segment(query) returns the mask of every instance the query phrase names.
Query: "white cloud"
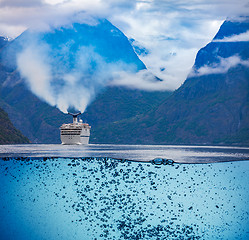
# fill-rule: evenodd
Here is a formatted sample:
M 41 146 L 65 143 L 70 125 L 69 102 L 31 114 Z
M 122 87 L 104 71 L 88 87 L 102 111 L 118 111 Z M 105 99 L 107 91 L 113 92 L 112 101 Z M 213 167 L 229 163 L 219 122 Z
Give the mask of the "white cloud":
M 122 86 L 133 89 L 139 89 L 149 91 L 157 91 L 174 90 L 175 86 L 173 82 L 171 81 L 160 81 L 160 80 L 155 78 L 155 77 L 152 73 L 147 70 L 140 70 L 138 73 L 134 74 L 126 72 L 116 72 L 114 75 L 114 80 L 108 83 L 108 85 L 113 86 Z
M 174 1 L 170 0 L 122 0 L 118 1 L 114 0 L 59 0 L 0 0 L 0 35 L 7 35 L 11 37 L 16 37 L 25 29 L 30 27 L 37 28 L 46 28 L 50 24 L 58 25 L 70 22 L 70 17 L 74 12 L 83 11 L 89 13 L 84 21 L 88 23 L 92 21 L 88 17 L 92 15 L 106 18 L 126 34 L 127 37 L 136 39 L 137 43 L 149 50 L 149 55 L 139 56 L 143 60 L 150 72 L 156 75 L 163 80 L 165 84 L 161 84 L 163 88 L 170 85 L 170 89 L 179 87 L 183 83 L 193 64 L 197 51 L 211 41 L 222 23 L 228 17 L 240 16 L 249 13 L 248 0 L 178 0 Z M 247 39 L 247 36 L 243 35 L 239 39 Z
M 229 16 L 231 17 L 248 12 L 248 8 L 244 7 L 247 1 L 227 0 L 216 1 L 198 0 L 161 1 L 141 1 L 137 2 L 137 7 L 128 12 L 124 11 L 117 14 L 112 14 L 110 19 L 116 25 L 129 37 L 136 39 L 138 44 L 148 49 L 149 54 L 140 56 L 141 59 L 152 73 L 164 80 L 165 84 L 162 84 L 162 88 L 169 85 L 175 89 L 179 87 L 185 80 L 193 65 L 198 50 L 204 46 L 213 39 L 223 21 Z M 160 70 L 165 68 L 165 71 Z
M 34 94 L 51 105 L 57 107 L 62 111 L 66 113 L 69 108 L 72 107 L 83 112 L 89 104 L 95 97 L 108 83 L 113 77 L 114 73 L 124 71 L 129 72 L 133 72 L 133 66 L 120 61 L 116 63 L 109 63 L 95 51 L 93 47 L 80 46 L 80 42 L 76 44 L 77 50 L 73 52 L 71 51 L 71 47 L 74 43 L 69 41 L 68 44 L 61 46 L 57 49 L 50 44 L 42 41 L 43 34 L 32 34 L 34 33 L 24 35 L 21 43 L 24 46 L 17 56 L 17 65 L 21 76 Z
M 42 4 L 42 0 L 0 0 L 0 7 L 23 7 L 27 8 L 30 7 L 34 7 L 41 6 Z
M 196 72 L 191 72 L 190 77 L 201 76 L 203 75 L 218 74 L 226 73 L 229 69 L 236 66 L 240 64 L 242 65 L 249 66 L 249 61 L 243 60 L 238 56 L 236 55 L 226 58 L 219 58 L 219 62 L 211 65 L 206 65 L 196 70 L 194 71 Z
M 249 31 L 236 35 L 234 35 L 227 37 L 226 37 L 222 39 L 217 39 L 213 41 L 216 42 L 245 42 L 249 41 Z

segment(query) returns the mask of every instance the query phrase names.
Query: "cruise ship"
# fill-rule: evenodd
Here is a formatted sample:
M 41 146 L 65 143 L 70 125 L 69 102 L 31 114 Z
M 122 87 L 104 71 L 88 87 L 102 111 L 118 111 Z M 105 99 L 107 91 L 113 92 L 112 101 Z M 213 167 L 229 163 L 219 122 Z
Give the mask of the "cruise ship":
M 60 128 L 60 132 L 61 140 L 62 144 L 69 145 L 75 145 L 88 144 L 89 142 L 90 132 L 91 126 L 88 125 L 90 124 L 85 123 L 80 119 L 78 123 L 78 116 L 82 113 L 71 114 L 73 113 L 67 113 L 73 116 L 73 123 L 65 124 L 63 124 Z

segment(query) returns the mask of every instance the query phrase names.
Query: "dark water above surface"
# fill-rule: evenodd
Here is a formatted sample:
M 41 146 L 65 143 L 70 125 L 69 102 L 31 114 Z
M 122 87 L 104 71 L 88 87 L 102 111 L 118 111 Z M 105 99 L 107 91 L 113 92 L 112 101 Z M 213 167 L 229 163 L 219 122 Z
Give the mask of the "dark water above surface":
M 249 160 L 249 148 L 235 147 L 225 147 L 203 146 L 188 146 L 166 145 L 108 145 L 101 144 L 79 145 L 44 144 L 27 144 L 25 145 L 0 145 L 0 157 L 18 157 L 22 156 L 27 157 L 106 157 L 139 161 L 150 161 L 156 158 L 162 158 L 171 159 L 176 162 L 183 163 L 204 163 L 228 161 Z
M 5 145 L 0 147 L 0 239 L 12 239 L 63 240 L 74 239 L 78 240 L 99 239 L 192 239 L 214 240 L 219 239 L 249 239 L 249 171 L 248 148 L 172 146 L 156 146 L 100 145 L 78 146 L 46 145 Z M 175 163 L 167 165 L 156 165 L 149 162 L 155 158 L 173 159 Z M 136 160 L 129 161 L 124 159 Z

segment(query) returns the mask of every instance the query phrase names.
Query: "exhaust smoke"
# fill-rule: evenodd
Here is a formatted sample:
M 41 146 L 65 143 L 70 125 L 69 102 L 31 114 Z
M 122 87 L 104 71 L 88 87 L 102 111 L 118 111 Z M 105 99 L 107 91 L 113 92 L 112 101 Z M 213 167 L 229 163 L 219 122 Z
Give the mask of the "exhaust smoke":
M 117 57 L 113 56 L 116 50 L 117 46 L 113 46 L 113 49 L 104 46 L 112 46 L 113 39 L 103 36 L 98 36 L 98 27 L 85 24 L 76 23 L 44 32 L 32 31 L 28 30 L 21 35 L 18 40 L 21 42 L 21 51 L 17 54 L 16 58 L 18 70 L 33 93 L 41 99 L 53 106 L 55 106 L 65 113 L 71 108 L 84 112 L 86 108 L 95 97 L 109 82 L 113 80 L 114 73 L 125 71 L 134 73 L 144 66 L 140 60 L 135 56 L 139 61 L 140 66 L 135 66 L 133 58 L 130 62 L 122 61 L 122 56 Z M 112 26 L 111 30 L 107 29 L 109 35 L 113 34 L 116 41 L 118 44 L 117 37 L 124 38 L 121 32 L 109 23 L 108 27 Z M 100 43 L 94 37 L 103 37 L 104 47 L 95 46 Z M 111 52 L 111 55 L 107 57 L 101 51 Z M 86 30 L 92 34 L 91 39 L 85 34 Z

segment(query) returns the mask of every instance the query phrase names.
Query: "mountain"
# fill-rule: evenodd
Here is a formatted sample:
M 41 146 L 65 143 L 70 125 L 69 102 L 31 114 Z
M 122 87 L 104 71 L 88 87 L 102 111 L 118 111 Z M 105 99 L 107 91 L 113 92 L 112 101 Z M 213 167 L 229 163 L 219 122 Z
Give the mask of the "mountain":
M 0 50 L 8 44 L 8 39 L 4 37 L 0 36 Z
M 59 135 L 58 128 L 63 122 L 72 120 L 70 118 L 58 110 L 57 108 L 53 107 L 42 101 L 31 92 L 24 83 L 17 70 L 11 70 L 4 68 L 0 63 L 0 106 L 7 112 L 10 119 L 14 126 L 24 134 L 33 143 L 53 143 L 59 141 Z
M 7 48 L 3 49 L 0 58 L 2 63 L 6 68 L 14 70 L 17 66 L 16 61 L 16 55 L 31 44 L 38 48 L 42 45 L 49 46 L 50 55 L 48 57 L 56 56 L 56 66 L 52 66 L 62 69 L 68 66 L 67 70 L 73 69 L 77 56 L 77 52 L 83 48 L 82 52 L 89 58 L 91 58 L 86 54 L 89 54 L 88 49 L 92 50 L 94 51 L 89 53 L 95 53 L 102 57 L 107 63 L 113 63 L 122 62 L 124 66 L 124 70 L 127 70 L 127 66 L 130 65 L 133 71 L 138 71 L 146 68 L 143 62 L 138 58 L 126 36 L 117 28 L 111 24 L 107 19 L 96 19 L 96 23 L 92 25 L 76 23 L 55 28 L 56 27 L 51 27 L 51 29 L 45 31 L 31 30 L 28 29 L 10 43 Z M 5 42 L 3 37 L 0 41 L 0 48 L 1 46 L 1 42 Z M 48 61 L 52 61 L 52 59 L 47 59 Z M 38 49 L 32 49 L 35 51 Z M 53 69 L 54 72 L 56 68 Z
M 111 128 L 115 125 L 121 121 L 125 122 L 129 119 L 138 116 L 155 108 L 159 106 L 160 103 L 173 93 L 169 91 L 161 92 L 151 92 L 139 90 L 135 90 L 118 87 L 108 87 L 105 92 L 101 93 L 91 105 L 87 109 L 83 116 L 87 119 L 89 123 L 92 123 L 92 126 L 90 142 L 93 143 L 116 143 L 124 136 L 126 136 L 126 134 L 122 132 L 123 136 L 118 136 L 119 131 L 121 130 L 127 131 L 121 125 L 121 129 Z M 125 139 L 124 143 L 128 144 L 133 139 Z M 113 134 L 117 134 L 117 139 L 112 139 Z M 112 127 L 107 130 L 109 131 L 104 131 L 111 125 Z
M 9 119 L 7 114 L 4 110 L 0 108 L 0 144 L 14 144 L 29 143 L 29 141 L 26 137 L 21 134 L 21 132 L 16 129 L 13 125 Z
M 69 71 L 72 66 L 69 64 L 75 64 L 77 47 L 93 48 L 95 52 L 108 63 L 126 63 L 122 65 L 124 70 L 129 70 L 136 72 L 146 68 L 142 61 L 138 58 L 125 35 L 119 30 L 106 20 L 102 20 L 96 25 L 80 24 L 76 23 L 69 27 L 61 27 L 42 34 L 30 31 L 26 31 L 18 37 L 0 49 L 0 105 L 8 114 L 15 127 L 18 129 L 34 143 L 60 143 L 59 128 L 62 123 L 72 122 L 71 117 L 61 112 L 56 108 L 49 105 L 41 98 L 34 95 L 21 76 L 16 61 L 16 55 L 22 51 L 23 47 L 29 45 L 31 38 L 41 39 L 51 46 L 56 57 L 57 61 L 52 70 L 56 73 L 62 70 Z M 170 93 L 156 92 L 149 93 L 144 91 L 134 90 L 116 87 L 107 87 L 106 89 L 102 89 L 96 99 L 92 102 L 83 116 L 92 127 L 92 130 L 110 123 L 135 116 L 149 110 L 154 107 L 159 105 Z M 96 62 L 92 61 L 92 65 L 88 74 L 90 78 L 96 68 Z M 63 49 L 63 46 L 68 46 L 66 55 L 61 54 Z M 96 139 L 90 138 L 91 143 L 96 142 Z M 46 60 L 52 61 L 50 58 Z M 54 86 L 59 88 L 59 85 Z
M 95 100 L 91 102 L 83 116 L 92 126 L 91 143 L 157 144 L 191 144 L 242 145 L 249 146 L 249 45 L 247 39 L 240 40 L 242 35 L 249 30 L 249 17 L 239 21 L 229 20 L 225 21 L 212 41 L 198 52 L 192 71 L 182 86 L 173 93 L 167 92 L 148 92 L 117 87 L 108 87 L 99 92 Z M 42 143 L 59 143 L 59 126 L 65 122 L 71 122 L 71 117 L 61 112 L 56 108 L 51 106 L 33 94 L 24 82 L 17 68 L 14 57 L 20 50 L 31 33 L 26 31 L 20 37 L 4 45 L 0 49 L 0 105 L 8 114 L 15 127 L 19 130 L 33 142 Z M 77 42 L 84 43 L 86 47 L 93 47 L 95 52 L 109 63 L 124 62 L 123 67 L 132 66 L 133 73 L 146 67 L 137 56 L 131 46 L 127 38 L 118 30 L 107 21 L 103 21 L 98 25 L 89 26 L 85 24 L 77 24 L 70 28 L 54 29 L 50 32 L 41 36 L 52 45 L 60 60 L 58 66 L 52 70 L 57 73 L 60 69 L 71 69 L 70 65 L 75 63 L 74 53 L 77 48 Z M 71 39 L 70 52 L 66 57 L 70 60 L 68 65 L 63 66 L 64 57 L 59 54 L 62 46 Z M 89 76 L 93 74 L 97 63 L 92 61 Z
M 212 41 L 198 52 L 192 72 L 182 86 L 157 107 L 145 114 L 111 124 L 102 129 L 96 129 L 96 137 L 99 143 L 106 142 L 111 143 L 156 144 L 206 144 L 249 145 L 249 42 L 234 40 L 231 43 L 228 38 L 236 39 L 238 35 L 249 31 L 249 18 L 244 18 L 244 21 L 225 21 Z

